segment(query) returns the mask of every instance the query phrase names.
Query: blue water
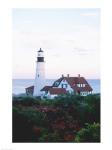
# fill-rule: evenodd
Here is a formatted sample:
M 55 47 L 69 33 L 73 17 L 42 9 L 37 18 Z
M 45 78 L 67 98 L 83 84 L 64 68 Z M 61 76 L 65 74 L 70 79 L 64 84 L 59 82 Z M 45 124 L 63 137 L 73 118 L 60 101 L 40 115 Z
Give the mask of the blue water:
M 13 79 L 12 84 L 12 90 L 13 94 L 18 94 L 25 93 L 25 89 L 26 87 L 34 85 L 34 80 L 32 79 Z M 89 84 L 90 84 L 93 89 L 93 93 L 100 93 L 100 80 L 98 79 L 90 79 L 88 80 L 87 80 Z M 56 79 L 47 79 L 46 81 L 46 85 L 52 85 L 55 80 Z

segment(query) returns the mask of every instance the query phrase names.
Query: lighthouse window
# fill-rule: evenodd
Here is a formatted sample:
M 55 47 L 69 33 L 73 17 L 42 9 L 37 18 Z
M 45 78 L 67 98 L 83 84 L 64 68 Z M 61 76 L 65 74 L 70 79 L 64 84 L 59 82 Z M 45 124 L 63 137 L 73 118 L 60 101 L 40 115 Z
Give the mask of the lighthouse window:
M 38 62 L 44 62 L 44 57 L 38 57 Z

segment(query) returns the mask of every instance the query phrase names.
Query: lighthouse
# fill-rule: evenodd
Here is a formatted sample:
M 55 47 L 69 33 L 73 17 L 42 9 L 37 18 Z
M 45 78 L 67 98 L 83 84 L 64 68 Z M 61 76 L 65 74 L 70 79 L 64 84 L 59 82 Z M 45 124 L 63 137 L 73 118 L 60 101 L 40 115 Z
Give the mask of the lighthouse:
M 40 91 L 45 85 L 45 65 L 44 56 L 44 52 L 40 47 L 40 51 L 39 49 L 36 63 L 36 72 L 34 85 L 34 89 L 33 96 L 41 96 L 41 91 Z

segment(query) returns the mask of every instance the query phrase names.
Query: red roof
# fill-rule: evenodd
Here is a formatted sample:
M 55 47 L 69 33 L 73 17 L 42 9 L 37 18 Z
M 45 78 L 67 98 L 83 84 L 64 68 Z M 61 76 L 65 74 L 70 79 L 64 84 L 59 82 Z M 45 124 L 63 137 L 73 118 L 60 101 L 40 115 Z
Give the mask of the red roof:
M 62 94 L 67 94 L 67 93 L 66 89 L 62 88 L 53 88 L 49 89 L 50 94 L 59 94 L 57 95 Z
M 54 87 L 58 87 L 58 86 L 60 83 L 64 78 L 65 77 L 62 77 L 60 78 L 54 82 L 52 86 Z M 57 85 L 57 83 L 58 83 L 58 84 Z
M 40 90 L 43 91 L 47 91 L 53 86 L 45 86 Z
M 88 92 L 92 91 L 92 88 L 87 84 L 86 83 L 85 87 L 81 87 L 73 86 L 72 88 L 77 92 Z
M 69 86 L 73 86 L 75 84 L 88 84 L 88 83 L 84 77 L 65 77 L 66 81 L 71 85 Z
M 58 87 L 61 82 L 61 81 L 65 79 L 71 87 L 72 88 L 76 91 L 81 91 L 79 92 L 84 91 L 92 91 L 92 89 L 90 85 L 88 83 L 84 77 L 61 77 L 61 78 L 55 81 L 53 85 L 53 87 Z M 78 87 L 77 84 L 85 84 L 85 87 Z M 58 82 L 58 84 L 55 83 Z
M 88 84 L 88 83 L 84 77 L 62 77 L 60 78 L 54 82 L 53 86 L 56 86 L 56 84 L 54 83 L 58 82 L 59 83 L 64 79 L 72 86 L 75 84 Z M 57 86 L 58 86 L 58 85 L 57 84 Z

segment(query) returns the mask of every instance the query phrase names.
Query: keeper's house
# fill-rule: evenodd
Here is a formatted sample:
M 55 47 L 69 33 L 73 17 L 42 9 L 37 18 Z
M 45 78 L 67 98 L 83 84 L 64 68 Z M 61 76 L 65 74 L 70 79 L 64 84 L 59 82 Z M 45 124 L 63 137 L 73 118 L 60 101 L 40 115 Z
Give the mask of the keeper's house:
M 45 86 L 40 90 L 41 94 L 42 99 L 43 98 L 45 97 L 51 99 L 60 95 L 65 95 L 69 93 L 70 94 L 74 94 L 84 96 L 88 96 L 86 95 L 92 94 L 93 89 L 91 87 L 84 77 L 81 77 L 80 74 L 76 77 L 70 77 L 68 74 L 65 78 L 62 74 L 62 77 L 55 81 L 52 86 Z M 32 86 L 27 88 L 26 89 L 26 94 L 29 95 L 33 95 L 34 90 L 34 86 Z

